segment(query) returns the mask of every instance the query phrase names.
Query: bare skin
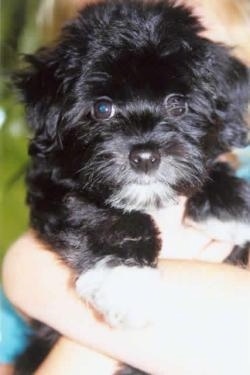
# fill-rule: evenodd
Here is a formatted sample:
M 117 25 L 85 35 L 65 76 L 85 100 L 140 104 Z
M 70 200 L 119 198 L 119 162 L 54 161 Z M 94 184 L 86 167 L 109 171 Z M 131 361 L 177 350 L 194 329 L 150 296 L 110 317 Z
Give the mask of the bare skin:
M 13 373 L 13 366 L 10 364 L 1 364 L 0 367 L 0 375 L 12 375 Z

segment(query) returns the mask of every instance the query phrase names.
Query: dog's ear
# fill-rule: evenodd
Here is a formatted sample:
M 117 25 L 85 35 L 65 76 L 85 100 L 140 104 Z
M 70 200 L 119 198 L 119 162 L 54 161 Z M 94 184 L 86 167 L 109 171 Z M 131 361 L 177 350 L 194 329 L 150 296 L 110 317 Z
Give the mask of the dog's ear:
M 247 109 L 250 98 L 250 77 L 248 68 L 236 58 L 231 56 L 228 50 L 222 46 L 214 45 L 206 63 L 206 67 L 213 76 L 212 92 L 210 93 L 214 99 L 213 104 L 214 109 L 213 118 L 215 125 L 220 127 L 219 140 L 223 149 L 230 149 L 233 147 L 245 147 L 247 140 L 247 132 L 246 119 Z
M 14 75 L 14 82 L 16 86 L 21 93 L 22 99 L 26 107 L 28 122 L 32 132 L 34 133 L 34 140 L 36 140 L 37 146 L 40 150 L 45 152 L 55 146 L 56 142 L 57 125 L 60 117 L 60 108 L 59 104 L 60 100 L 60 84 L 58 78 L 58 60 L 56 50 L 47 48 L 39 50 L 35 55 L 26 55 L 25 60 L 28 67 Z

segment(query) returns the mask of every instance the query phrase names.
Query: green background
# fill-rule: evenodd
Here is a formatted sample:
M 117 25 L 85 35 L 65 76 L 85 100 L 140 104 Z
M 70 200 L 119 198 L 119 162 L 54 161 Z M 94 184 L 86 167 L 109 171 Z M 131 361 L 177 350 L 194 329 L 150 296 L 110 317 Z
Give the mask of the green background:
M 23 107 L 18 101 L 18 95 L 11 82 L 11 75 L 21 64 L 21 53 L 28 53 L 35 50 L 39 44 L 37 28 L 35 22 L 38 5 L 38 1 L 24 0 L 6 0 L 1 2 L 1 23 L 0 36 L 1 58 L 0 97 L 0 207 L 1 211 L 0 222 L 0 261 L 7 248 L 14 239 L 28 227 L 28 214 L 25 202 L 25 191 L 24 182 L 25 168 L 27 165 L 27 143 L 29 135 L 25 121 Z

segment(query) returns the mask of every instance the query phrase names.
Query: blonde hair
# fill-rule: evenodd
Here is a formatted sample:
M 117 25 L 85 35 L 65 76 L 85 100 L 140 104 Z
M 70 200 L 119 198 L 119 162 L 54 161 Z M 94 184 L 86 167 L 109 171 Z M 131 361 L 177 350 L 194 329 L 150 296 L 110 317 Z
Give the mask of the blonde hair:
M 177 0 L 174 2 L 186 4 L 192 8 L 194 13 L 198 15 L 206 28 L 205 36 L 215 41 L 221 42 L 231 47 L 234 54 L 246 63 L 250 65 L 250 0 Z M 43 39 L 46 41 L 56 38 L 63 23 L 75 15 L 78 9 L 89 3 L 94 2 L 98 0 L 42 0 L 38 15 L 38 22 L 42 32 Z
M 233 48 L 231 52 L 247 64 L 250 65 L 250 0 L 182 0 L 195 10 L 194 11 L 200 18 L 202 23 L 207 30 L 203 34 L 213 41 L 221 42 Z
M 43 42 L 48 42 L 52 40 L 57 38 L 61 28 L 64 23 L 71 18 L 73 18 L 77 11 L 79 5 L 79 1 L 75 0 L 43 0 L 38 11 L 37 18 L 37 22 L 40 29 Z

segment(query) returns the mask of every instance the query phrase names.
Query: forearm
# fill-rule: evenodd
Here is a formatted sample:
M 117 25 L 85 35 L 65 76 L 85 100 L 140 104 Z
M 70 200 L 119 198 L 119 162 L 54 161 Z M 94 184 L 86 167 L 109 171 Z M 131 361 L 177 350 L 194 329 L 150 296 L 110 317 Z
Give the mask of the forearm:
M 58 341 L 34 375 L 63 375 L 67 374 L 74 375 L 82 374 L 89 375 L 113 375 L 120 366 L 116 360 L 81 345 L 62 336 Z
M 72 276 L 65 266 L 55 267 L 56 259 L 52 253 L 39 248 L 38 244 L 31 246 L 30 236 L 26 235 L 11 250 L 5 260 L 3 278 L 6 292 L 12 302 L 26 314 L 40 320 L 56 329 L 63 335 L 75 341 L 121 361 L 155 374 L 162 373 L 199 375 L 203 373 L 224 374 L 246 374 L 250 372 L 248 357 L 250 349 L 249 337 L 250 295 L 250 273 L 244 270 L 224 265 L 179 261 L 168 261 L 159 263 L 163 278 L 164 293 L 162 301 L 162 310 L 165 314 L 159 314 L 159 320 L 146 329 L 134 331 L 114 330 L 96 319 L 93 314 L 74 293 Z M 27 263 L 32 264 L 33 270 L 29 274 L 30 268 Z M 36 275 L 36 279 L 32 278 L 31 274 Z M 19 262 L 14 261 L 16 256 Z
M 249 348 L 249 338 L 246 327 L 249 317 L 246 309 L 244 313 L 241 296 L 238 301 L 238 310 L 234 307 L 235 298 L 229 295 L 236 293 L 234 282 L 230 275 L 232 290 L 225 296 L 219 296 L 224 289 L 216 286 L 216 282 L 221 282 L 221 277 L 216 276 L 211 285 L 205 281 L 211 270 L 210 266 L 200 273 L 201 282 L 197 289 L 196 278 L 190 283 L 189 275 L 184 275 L 181 284 L 188 278 L 188 284 L 182 287 L 181 292 L 187 292 L 186 298 L 179 298 L 173 295 L 175 306 L 166 306 L 169 312 L 165 315 L 166 321 L 160 321 L 151 329 L 126 333 L 118 332 L 104 333 L 107 347 L 112 355 L 116 352 L 121 359 L 129 361 L 134 360 L 134 365 L 138 366 L 145 371 L 150 371 L 154 374 L 186 375 L 188 373 L 195 375 L 210 373 L 223 375 L 248 374 L 250 369 L 248 364 Z M 79 369 L 86 374 L 111 375 L 118 366 L 117 362 L 108 357 L 93 352 L 63 337 L 39 370 L 36 375 L 65 375 L 65 367 L 68 374 L 79 374 Z M 173 269 L 165 264 L 163 269 L 164 275 L 167 266 L 169 272 L 166 277 L 170 279 L 170 291 L 179 281 L 172 273 Z M 199 294 L 209 290 L 210 304 Z M 227 269 L 225 276 L 225 282 L 229 281 Z M 190 302 L 190 286 L 193 298 Z M 176 288 L 176 293 L 180 293 L 180 289 Z M 249 310 L 249 301 L 246 305 Z

